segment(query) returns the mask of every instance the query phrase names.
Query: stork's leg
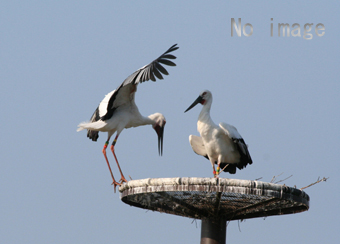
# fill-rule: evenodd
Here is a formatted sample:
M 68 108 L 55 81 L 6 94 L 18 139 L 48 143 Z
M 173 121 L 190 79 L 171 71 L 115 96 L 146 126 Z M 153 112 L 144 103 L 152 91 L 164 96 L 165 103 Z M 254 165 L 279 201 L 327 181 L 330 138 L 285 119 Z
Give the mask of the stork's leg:
M 121 174 L 121 180 L 120 178 L 119 182 L 128 182 L 125 178 L 122 172 L 116 156 L 114 151 L 114 147 L 116 143 L 118 136 L 119 135 L 117 135 L 114 140 L 111 146 L 111 150 L 113 154 L 117 164 L 119 170 Z
M 113 180 L 112 186 L 113 184 L 114 186 L 114 192 L 116 192 L 116 187 L 117 185 L 121 185 L 121 184 L 115 181 L 110 165 L 106 155 L 106 149 L 109 142 L 110 141 L 106 141 L 105 145 L 104 146 L 102 151 L 104 155 L 106 161 L 109 169 L 110 171 L 111 176 Z
M 220 163 L 219 161 L 217 168 L 215 177 L 218 178 L 219 178 L 219 174 L 221 173 L 220 170 L 221 170 L 220 167 Z
M 216 173 L 214 164 L 216 164 L 214 162 L 209 159 L 212 165 L 214 177 L 216 178 Z

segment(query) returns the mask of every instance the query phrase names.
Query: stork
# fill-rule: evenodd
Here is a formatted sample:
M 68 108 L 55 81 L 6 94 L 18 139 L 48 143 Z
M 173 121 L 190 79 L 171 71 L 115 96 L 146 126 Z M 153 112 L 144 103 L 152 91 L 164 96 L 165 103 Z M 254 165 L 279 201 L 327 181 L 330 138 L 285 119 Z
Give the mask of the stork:
M 231 125 L 221 122 L 218 127 L 210 117 L 210 111 L 212 103 L 212 94 L 209 90 L 204 90 L 185 112 L 187 112 L 199 103 L 203 104 L 203 107 L 199 115 L 197 125 L 197 129 L 201 137 L 193 135 L 189 135 L 189 141 L 194 152 L 199 155 L 206 157 L 212 163 L 214 177 L 218 178 L 220 173 L 220 169 L 231 174 L 236 174 L 236 167 L 241 170 L 249 164 L 252 164 L 252 160 L 249 153 L 247 146 L 235 127 Z M 217 164 L 217 170 L 215 170 L 215 164 Z
M 100 132 L 107 132 L 108 136 L 103 148 L 102 151 L 110 172 L 113 182 L 115 192 L 117 186 L 127 181 L 123 174 L 117 159 L 114 148 L 118 138 L 123 129 L 126 128 L 136 127 L 146 125 L 152 125 L 158 136 L 158 151 L 161 156 L 163 152 L 163 139 L 164 127 L 166 123 L 165 117 L 159 113 L 152 114 L 147 117 L 141 115 L 135 102 L 135 92 L 136 94 L 138 84 L 149 80 L 156 81 L 156 78 L 163 79 L 162 74 L 168 75 L 167 71 L 160 63 L 171 66 L 175 66 L 177 65 L 168 59 L 176 59 L 176 57 L 169 53 L 178 49 L 177 44 L 175 44 L 159 57 L 147 65 L 144 66 L 136 71 L 124 80 L 122 84 L 116 89 L 107 94 L 94 112 L 89 122 L 79 123 L 77 131 L 87 129 L 87 137 L 93 141 L 97 141 Z M 116 131 L 116 135 L 111 145 L 111 149 L 121 175 L 121 179 L 117 182 L 114 177 L 106 154 L 106 150 L 111 137 Z

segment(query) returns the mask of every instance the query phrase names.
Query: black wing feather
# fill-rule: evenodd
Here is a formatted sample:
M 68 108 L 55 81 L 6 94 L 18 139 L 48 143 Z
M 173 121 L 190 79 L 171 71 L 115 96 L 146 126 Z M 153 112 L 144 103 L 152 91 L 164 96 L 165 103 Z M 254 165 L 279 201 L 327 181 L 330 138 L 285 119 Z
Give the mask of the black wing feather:
M 156 80 L 156 79 L 152 72 L 150 72 L 149 75 L 150 79 L 155 82 Z
M 159 63 L 162 63 L 169 66 L 176 66 L 176 64 L 169 60 L 163 59 L 158 60 Z
M 252 164 L 252 160 L 246 144 L 242 138 L 238 138 L 238 139 L 233 138 L 233 141 L 236 146 L 238 151 L 239 151 L 241 158 L 240 156 L 240 161 L 237 165 L 237 168 L 241 169 L 247 166 L 247 164 Z
M 163 79 L 163 78 L 161 74 L 158 70 L 155 63 L 153 63 L 152 68 L 152 70 L 151 70 L 158 79 Z
M 99 136 L 99 132 L 97 131 L 87 130 L 87 137 L 93 141 L 97 141 L 97 140 Z M 96 108 L 98 109 L 96 109 L 91 117 L 90 122 L 94 122 L 99 120 L 100 119 L 99 112 L 99 107 Z
M 175 56 L 170 54 L 165 54 L 167 55 L 163 55 L 162 58 L 167 59 L 176 59 L 176 57 Z
M 161 65 L 159 63 L 155 63 L 155 67 L 162 73 L 165 75 L 169 75 L 169 74 L 165 68 Z

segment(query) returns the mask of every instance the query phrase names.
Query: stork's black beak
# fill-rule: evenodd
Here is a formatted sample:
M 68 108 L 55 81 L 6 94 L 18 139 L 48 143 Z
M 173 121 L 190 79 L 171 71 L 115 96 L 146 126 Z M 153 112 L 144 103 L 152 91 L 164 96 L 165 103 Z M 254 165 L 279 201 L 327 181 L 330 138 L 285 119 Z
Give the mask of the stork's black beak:
M 163 144 L 164 130 L 165 124 L 162 126 L 158 125 L 154 126 L 156 127 L 154 128 L 158 136 L 158 147 L 159 155 L 162 156 L 163 150 Z
M 203 101 L 203 97 L 201 96 L 199 96 L 189 107 L 185 112 L 189 111 L 191 109 L 199 103 L 201 103 Z

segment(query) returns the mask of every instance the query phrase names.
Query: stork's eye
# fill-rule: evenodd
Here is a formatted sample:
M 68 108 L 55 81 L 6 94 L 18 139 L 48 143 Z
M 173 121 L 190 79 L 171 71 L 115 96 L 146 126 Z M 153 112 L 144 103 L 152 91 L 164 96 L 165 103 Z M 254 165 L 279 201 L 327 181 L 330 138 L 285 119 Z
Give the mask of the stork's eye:
M 202 96 L 204 96 L 208 93 L 205 92 L 203 92 Z

